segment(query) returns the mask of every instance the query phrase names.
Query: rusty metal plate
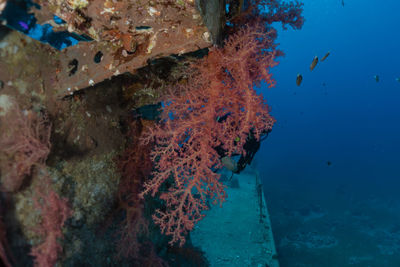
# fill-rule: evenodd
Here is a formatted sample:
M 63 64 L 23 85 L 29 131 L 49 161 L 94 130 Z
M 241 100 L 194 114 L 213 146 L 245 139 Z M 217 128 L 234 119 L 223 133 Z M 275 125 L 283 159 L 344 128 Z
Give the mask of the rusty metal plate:
M 85 34 L 96 40 L 91 42 L 80 42 L 78 45 L 66 48 L 61 51 L 48 47 L 36 45 L 36 49 L 45 49 L 49 56 L 48 61 L 45 65 L 37 64 L 41 74 L 46 74 L 41 77 L 45 86 L 53 88 L 59 96 L 65 96 L 75 91 L 95 84 L 113 76 L 132 71 L 146 65 L 148 61 L 173 54 L 181 54 L 197 50 L 212 45 L 211 36 L 193 2 L 189 1 L 142 1 L 132 0 L 120 1 L 98 0 L 86 1 L 82 0 L 76 1 L 70 0 L 66 1 L 52 0 L 48 1 L 36 0 L 35 2 L 41 5 L 41 10 L 33 9 L 39 23 L 50 22 L 51 14 L 55 14 L 67 22 L 64 25 L 53 24 L 55 30 L 61 31 L 66 29 L 81 34 Z

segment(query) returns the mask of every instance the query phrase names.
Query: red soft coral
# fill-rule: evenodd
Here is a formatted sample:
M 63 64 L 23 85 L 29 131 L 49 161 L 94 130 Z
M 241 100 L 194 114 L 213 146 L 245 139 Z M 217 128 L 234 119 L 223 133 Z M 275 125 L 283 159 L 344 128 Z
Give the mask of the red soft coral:
M 9 192 L 16 192 L 21 186 L 25 177 L 31 174 L 34 165 L 43 166 L 50 151 L 50 140 L 51 126 L 45 114 L 39 115 L 32 111 L 22 111 L 14 101 L 13 106 L 4 116 L 0 116 L 0 129 L 2 132 L 0 138 L 0 168 L 2 172 L 2 189 Z
M 46 182 L 36 189 L 36 198 L 34 199 L 35 207 L 41 211 L 42 223 L 35 228 L 37 233 L 41 235 L 44 239 L 42 243 L 32 248 L 31 255 L 35 257 L 35 266 L 46 267 L 51 267 L 55 265 L 58 258 L 58 254 L 62 251 L 62 247 L 59 243 L 58 240 L 63 238 L 62 228 L 67 218 L 71 216 L 72 212 L 67 203 L 67 199 L 60 197 L 51 187 L 48 176 Z
M 149 129 L 143 143 L 155 142 L 156 146 L 151 154 L 155 167 L 152 180 L 145 182 L 143 195 L 151 193 L 153 197 L 168 180 L 174 180 L 166 191 L 162 191 L 160 197 L 166 204 L 166 210 L 158 209 L 152 218 L 164 234 L 172 236 L 171 244 L 178 242 L 182 246 L 185 241 L 185 236 L 204 215 L 203 211 L 208 209 L 208 201 L 221 202 L 226 198 L 223 184 L 219 180 L 220 175 L 214 172 L 222 167 L 219 155 L 215 148 L 221 145 L 228 155 L 244 153 L 243 146 L 250 132 L 258 139 L 263 132 L 270 131 L 275 120 L 268 114 L 269 110 L 262 96 L 257 94 L 252 86 L 266 80 L 271 86 L 274 84 L 267 69 L 278 64 L 274 61 L 275 53 L 273 42 L 274 32 L 265 32 L 263 25 L 255 25 L 251 27 L 245 27 L 227 40 L 223 49 L 213 48 L 207 57 L 191 67 L 193 71 L 185 85 L 180 85 L 173 91 L 180 92 L 166 96 L 162 119 L 163 123 Z
M 303 3 L 297 2 L 299 1 L 293 2 L 283 2 L 276 0 L 259 0 L 259 5 L 268 10 L 264 15 L 266 21 L 270 24 L 273 22 L 281 22 L 284 29 L 286 29 L 286 25 L 290 25 L 294 29 L 300 29 L 304 23 L 304 18 L 302 15 L 303 8 Z
M 293 2 L 286 2 L 279 0 L 248 0 L 246 5 L 241 6 L 239 14 L 237 14 L 229 21 L 235 29 L 237 25 L 242 25 L 250 21 L 258 21 L 262 23 L 270 25 L 274 22 L 281 22 L 283 29 L 287 29 L 287 25 L 291 26 L 294 29 L 299 29 L 303 26 L 304 22 L 304 17 L 302 16 L 303 8 L 303 3 L 297 1 Z

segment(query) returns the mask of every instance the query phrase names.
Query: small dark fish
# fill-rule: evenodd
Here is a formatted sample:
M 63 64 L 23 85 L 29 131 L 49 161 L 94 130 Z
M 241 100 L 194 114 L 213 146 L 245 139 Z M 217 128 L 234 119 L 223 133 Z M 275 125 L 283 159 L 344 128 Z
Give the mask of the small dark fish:
M 318 62 L 318 58 L 319 57 L 315 56 L 310 66 L 310 70 L 312 71 L 314 69 Z
M 399 82 L 400 82 L 400 77 L 396 78 L 396 81 Z
M 344 0 L 342 0 L 341 3 L 344 8 L 344 4 L 345 6 Z
M 330 51 L 329 51 L 323 56 L 325 57 L 321 58 L 321 62 L 325 60 L 330 54 Z
M 331 161 L 327 161 L 326 163 L 328 166 L 332 165 L 332 162 Z
M 302 80 L 303 78 L 301 74 L 299 74 L 301 73 L 297 74 L 296 82 L 297 86 L 300 86 L 302 82 Z
M 374 75 L 374 78 L 376 82 L 379 82 L 380 78 L 379 80 L 379 75 Z

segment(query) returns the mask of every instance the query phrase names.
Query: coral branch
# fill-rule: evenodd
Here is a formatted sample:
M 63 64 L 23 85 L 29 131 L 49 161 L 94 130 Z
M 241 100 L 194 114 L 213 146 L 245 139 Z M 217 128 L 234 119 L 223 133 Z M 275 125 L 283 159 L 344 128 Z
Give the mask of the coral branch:
M 295 2 L 280 2 L 276 0 L 265 0 L 260 3 L 263 7 L 268 9 L 268 12 L 264 16 L 269 24 L 273 22 L 281 22 L 284 29 L 287 29 L 286 25 L 290 25 L 294 29 L 300 29 L 304 23 L 304 17 L 301 15 L 303 10 L 302 8 L 303 4 L 297 1 Z
M 12 107 L 4 116 L 0 116 L 0 128 L 2 132 L 0 139 L 0 168 L 2 172 L 2 184 L 3 190 L 10 192 L 16 192 L 21 186 L 25 177 L 31 174 L 33 165 L 44 165 L 50 150 L 50 140 L 51 126 L 45 114 L 38 115 L 32 111 L 21 111 L 17 104 L 14 102 Z
M 51 267 L 55 265 L 57 261 L 59 253 L 62 251 L 62 247 L 59 243 L 58 240 L 63 238 L 62 228 L 67 218 L 71 216 L 72 212 L 67 203 L 67 199 L 60 197 L 51 187 L 49 178 L 46 176 L 46 182 L 36 189 L 36 197 L 34 200 L 35 208 L 41 210 L 41 214 L 42 220 L 41 224 L 37 226 L 36 230 L 45 240 L 39 245 L 32 248 L 31 255 L 35 257 L 35 266 L 46 267 Z
M 287 25 L 291 26 L 294 29 L 300 29 L 304 23 L 304 17 L 302 16 L 303 8 L 303 3 L 297 1 L 293 2 L 286 2 L 278 0 L 249 0 L 248 2 L 242 10 L 240 10 L 240 13 L 233 17 L 230 22 L 236 25 L 242 25 L 250 21 L 258 21 L 262 24 L 270 25 L 274 22 L 281 22 L 283 29 L 287 29 Z

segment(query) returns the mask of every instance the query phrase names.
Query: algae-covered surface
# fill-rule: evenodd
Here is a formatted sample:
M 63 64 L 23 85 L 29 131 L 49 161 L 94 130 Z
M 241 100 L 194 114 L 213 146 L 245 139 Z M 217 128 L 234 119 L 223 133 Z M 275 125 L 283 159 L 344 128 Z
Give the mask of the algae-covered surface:
M 206 213 L 206 217 L 196 225 L 194 230 L 191 234 L 191 239 L 194 245 L 202 249 L 211 266 L 268 266 L 275 267 L 279 266 L 276 256 L 274 241 L 267 208 L 265 204 L 263 193 L 257 189 L 257 172 L 249 170 L 238 175 L 233 175 L 232 180 L 226 182 L 227 186 L 226 191 L 228 196 L 225 202 L 221 206 L 213 206 Z M 226 172 L 222 177 L 229 177 L 232 175 Z

